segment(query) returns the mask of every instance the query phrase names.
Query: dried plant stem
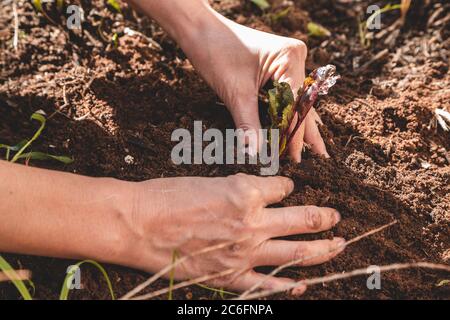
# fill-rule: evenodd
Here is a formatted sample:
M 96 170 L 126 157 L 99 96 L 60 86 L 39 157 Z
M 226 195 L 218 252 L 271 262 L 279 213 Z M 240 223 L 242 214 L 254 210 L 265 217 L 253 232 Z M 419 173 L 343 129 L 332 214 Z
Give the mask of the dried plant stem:
M 281 292 L 296 288 L 300 285 L 309 285 L 321 284 L 334 281 L 353 277 L 372 273 L 366 268 L 361 268 L 345 273 L 338 273 L 316 278 L 308 279 L 297 282 L 287 285 L 282 288 L 271 290 L 267 290 L 252 294 L 245 297 L 248 300 L 252 299 L 257 299 L 272 295 Z M 437 264 L 425 262 L 415 262 L 411 263 L 398 263 L 379 267 L 379 272 L 385 272 L 413 268 L 423 268 L 435 270 L 440 270 L 450 272 L 450 266 L 441 264 Z
M 127 300 L 131 298 L 143 290 L 150 285 L 163 276 L 178 265 L 182 264 L 183 262 L 196 256 L 204 254 L 212 251 L 219 250 L 228 246 L 233 245 L 239 243 L 248 239 L 248 237 L 246 237 L 236 241 L 230 241 L 212 246 L 204 248 L 198 251 L 186 256 L 184 256 L 170 264 L 165 267 L 141 284 L 139 285 L 122 297 L 121 296 L 120 300 Z
M 17 9 L 17 5 L 16 0 L 13 0 L 12 3 L 12 8 L 14 20 L 14 31 L 13 42 L 13 46 L 16 52 L 17 52 L 18 48 L 19 32 L 19 22 Z
M 21 281 L 25 280 L 29 280 L 31 277 L 31 272 L 28 270 L 10 270 L 12 271 L 8 271 L 0 272 L 0 282 L 9 281 L 14 281 L 21 280 Z
M 338 250 L 351 244 L 359 241 L 362 239 L 379 232 L 397 223 L 399 221 L 395 220 L 392 222 L 377 228 L 369 231 L 350 240 L 345 242 L 344 244 L 340 246 L 335 248 L 334 250 L 330 250 L 313 255 L 314 256 L 303 257 L 289 262 L 276 268 L 259 282 L 254 285 L 249 289 L 239 296 L 237 299 L 246 299 L 250 294 L 252 292 L 261 287 L 265 282 L 270 277 L 274 276 L 283 270 L 287 268 L 301 263 L 302 262 L 323 256 Z
M 169 287 L 162 289 L 143 295 L 132 298 L 129 300 L 147 300 L 155 297 L 181 288 L 211 280 L 229 275 L 237 271 L 235 270 L 237 269 L 231 268 L 221 272 L 203 276 L 190 280 L 185 281 Z

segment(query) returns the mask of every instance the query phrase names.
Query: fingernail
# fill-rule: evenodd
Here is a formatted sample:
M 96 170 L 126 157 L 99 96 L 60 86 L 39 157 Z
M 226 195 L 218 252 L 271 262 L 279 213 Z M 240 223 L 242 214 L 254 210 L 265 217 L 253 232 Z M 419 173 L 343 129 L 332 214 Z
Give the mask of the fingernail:
M 299 296 L 303 294 L 306 290 L 306 286 L 305 285 L 301 285 L 297 287 L 293 289 L 292 288 L 291 294 L 295 296 Z
M 341 221 L 342 218 L 340 213 L 337 210 L 333 209 L 334 211 L 334 224 L 336 224 Z
M 344 238 L 336 237 L 338 238 L 334 238 L 334 241 L 336 245 L 336 249 L 337 248 L 345 246 L 346 240 Z

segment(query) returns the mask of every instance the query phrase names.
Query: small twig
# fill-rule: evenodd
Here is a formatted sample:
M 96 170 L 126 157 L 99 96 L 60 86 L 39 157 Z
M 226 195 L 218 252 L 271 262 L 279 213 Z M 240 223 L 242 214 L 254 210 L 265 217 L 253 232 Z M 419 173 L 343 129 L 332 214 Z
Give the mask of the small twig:
M 13 0 L 12 3 L 12 7 L 14 19 L 14 29 L 13 46 L 16 52 L 17 52 L 18 48 L 19 32 L 19 21 L 18 17 L 16 0 Z
M 10 270 L 8 271 L 0 272 L 0 282 L 9 281 L 14 281 L 21 280 L 21 281 L 25 280 L 29 280 L 31 277 L 31 272 L 28 270 Z
M 347 273 L 337 273 L 321 277 L 309 279 L 304 280 L 287 285 L 282 288 L 271 290 L 267 290 L 246 296 L 245 299 L 249 300 L 257 299 L 275 294 L 299 287 L 301 285 L 305 285 L 309 286 L 317 284 L 321 284 L 334 281 L 353 277 L 367 274 L 371 274 L 370 269 L 366 268 L 362 268 L 351 271 Z M 413 268 L 425 268 L 435 270 L 440 270 L 450 272 L 450 266 L 441 264 L 437 264 L 425 262 L 414 262 L 412 263 L 398 263 L 384 266 L 380 266 L 378 270 L 381 272 Z
M 196 256 L 224 248 L 228 246 L 233 245 L 239 243 L 248 239 L 248 237 L 246 237 L 236 241 L 230 241 L 205 248 L 202 249 L 189 255 L 184 256 L 172 263 L 171 263 L 162 269 L 147 280 L 139 285 L 122 297 L 121 296 L 120 300 L 125 300 L 129 299 L 146 288 L 171 270 L 185 261 Z
M 337 247 L 332 250 L 328 250 L 311 256 L 299 258 L 300 259 L 293 260 L 285 264 L 278 267 L 268 274 L 260 281 L 254 285 L 237 298 L 239 299 L 243 299 L 247 298 L 249 294 L 262 286 L 268 279 L 270 277 L 274 276 L 283 270 L 291 266 L 297 265 L 302 262 L 323 256 L 336 251 L 351 244 L 359 241 L 362 239 L 379 232 L 397 223 L 399 221 L 395 220 L 392 222 L 367 232 L 352 239 Z
M 220 272 L 209 275 L 205 275 L 191 280 L 184 281 L 173 286 L 162 289 L 143 295 L 132 298 L 129 300 L 147 300 L 155 297 L 181 288 L 211 280 L 226 276 L 236 272 L 237 269 L 231 268 Z
M 61 111 L 68 106 L 69 106 L 69 104 L 66 92 L 66 82 L 63 86 L 63 98 L 64 104 L 58 108 L 59 109 L 55 111 L 46 119 L 50 119 L 54 117 L 57 113 L 61 114 Z

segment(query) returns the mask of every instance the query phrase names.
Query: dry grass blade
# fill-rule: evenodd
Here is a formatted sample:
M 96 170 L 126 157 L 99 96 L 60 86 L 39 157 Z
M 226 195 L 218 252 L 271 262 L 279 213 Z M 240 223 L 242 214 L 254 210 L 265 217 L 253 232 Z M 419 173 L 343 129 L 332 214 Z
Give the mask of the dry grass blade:
M 244 298 L 247 299 L 257 299 L 265 297 L 281 292 L 296 288 L 300 285 L 305 285 L 309 286 L 317 284 L 321 284 L 334 281 L 353 277 L 372 273 L 366 268 L 361 268 L 345 273 L 340 273 L 309 279 L 304 280 L 287 285 L 282 288 L 271 290 L 267 290 L 249 295 Z M 450 266 L 441 264 L 436 264 L 425 262 L 417 262 L 413 263 L 400 263 L 382 266 L 378 267 L 380 272 L 386 272 L 390 271 L 414 268 L 423 268 L 435 270 L 440 270 L 450 272 Z
M 250 293 L 261 287 L 265 282 L 268 278 L 274 276 L 283 270 L 287 268 L 298 264 L 305 261 L 309 260 L 326 255 L 330 253 L 338 250 L 343 247 L 345 247 L 351 244 L 359 241 L 362 239 L 379 232 L 397 223 L 397 220 L 390 223 L 369 231 L 346 242 L 341 246 L 338 247 L 333 250 L 331 250 L 307 257 L 303 257 L 289 262 L 276 268 L 264 278 L 242 294 L 236 299 L 247 299 Z
M 233 268 L 209 275 L 206 275 L 190 280 L 185 281 L 169 287 L 162 289 L 143 295 L 132 298 L 129 300 L 147 300 L 155 297 L 181 288 L 211 280 L 226 276 L 236 272 L 236 269 Z
M 207 247 L 191 254 L 183 257 L 168 265 L 141 284 L 139 285 L 119 299 L 122 300 L 127 300 L 131 298 L 143 290 L 150 285 L 163 276 L 178 265 L 193 257 L 207 253 L 212 251 L 219 250 L 228 246 L 239 243 L 248 239 L 248 237 L 235 241 L 231 241 L 223 243 L 218 244 L 213 246 Z
M 17 5 L 16 0 L 13 0 L 12 3 L 12 8 L 14 20 L 14 31 L 13 42 L 13 46 L 16 52 L 17 52 L 18 48 L 19 32 L 19 20 L 17 10 Z
M 449 125 L 446 123 L 449 123 L 450 125 L 450 113 L 442 109 L 436 108 L 435 111 L 435 116 L 439 124 L 442 128 L 445 131 L 449 131 L 450 129 Z
M 0 282 L 8 281 L 12 281 L 21 280 L 21 281 L 28 280 L 31 278 L 31 271 L 27 270 L 15 270 L 12 272 L 10 271 L 0 272 Z

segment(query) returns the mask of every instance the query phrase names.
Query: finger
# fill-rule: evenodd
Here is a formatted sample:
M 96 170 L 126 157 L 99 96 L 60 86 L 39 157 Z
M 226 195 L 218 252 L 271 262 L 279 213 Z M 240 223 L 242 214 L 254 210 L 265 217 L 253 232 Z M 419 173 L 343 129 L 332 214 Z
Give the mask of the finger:
M 295 133 L 290 142 L 288 147 L 289 149 L 289 155 L 293 161 L 297 162 L 297 163 L 301 162 L 302 153 L 303 149 L 304 141 L 305 127 L 305 123 L 303 123 L 298 129 Z M 295 125 L 297 121 L 297 113 L 289 129 L 289 134 L 291 134 L 294 129 Z
M 329 158 L 329 154 L 327 152 L 325 144 L 318 128 L 316 120 L 315 111 L 311 110 L 308 114 L 305 120 L 305 129 L 304 138 L 305 142 L 312 146 L 311 147 L 313 152 L 324 156 Z
M 249 154 L 255 155 L 260 148 L 262 142 L 258 134 L 260 132 L 261 126 L 259 117 L 258 104 L 258 98 L 256 94 L 247 99 L 245 99 L 241 102 L 237 102 L 229 107 L 229 109 L 233 118 L 236 128 L 242 130 L 244 134 L 244 144 L 248 145 L 249 149 Z
M 251 288 L 256 285 L 258 285 L 258 290 L 282 290 L 287 286 L 296 282 L 291 279 L 287 278 L 268 276 L 251 270 L 237 277 L 230 283 L 218 281 L 220 283 L 214 283 L 215 286 L 221 286 L 229 288 L 231 290 L 235 290 L 241 292 L 245 291 Z M 300 295 L 304 293 L 306 289 L 305 285 L 301 284 L 293 290 L 293 294 Z
M 294 187 L 294 183 L 290 178 L 278 176 L 263 177 L 253 176 L 249 176 L 250 180 L 254 187 L 260 190 L 262 198 L 264 205 L 274 204 L 279 202 L 285 198 L 293 191 Z
M 262 228 L 268 233 L 270 237 L 276 237 L 308 233 L 315 233 L 327 230 L 336 225 L 341 219 L 339 212 L 332 208 L 312 206 L 295 206 L 297 207 L 269 208 L 264 210 L 264 214 L 261 219 Z
M 345 240 L 342 238 L 335 238 L 332 240 L 298 241 L 270 240 L 262 243 L 255 252 L 253 260 L 254 266 L 277 266 L 296 261 L 298 266 L 310 266 L 324 263 L 332 259 L 344 250 L 345 246 Z

